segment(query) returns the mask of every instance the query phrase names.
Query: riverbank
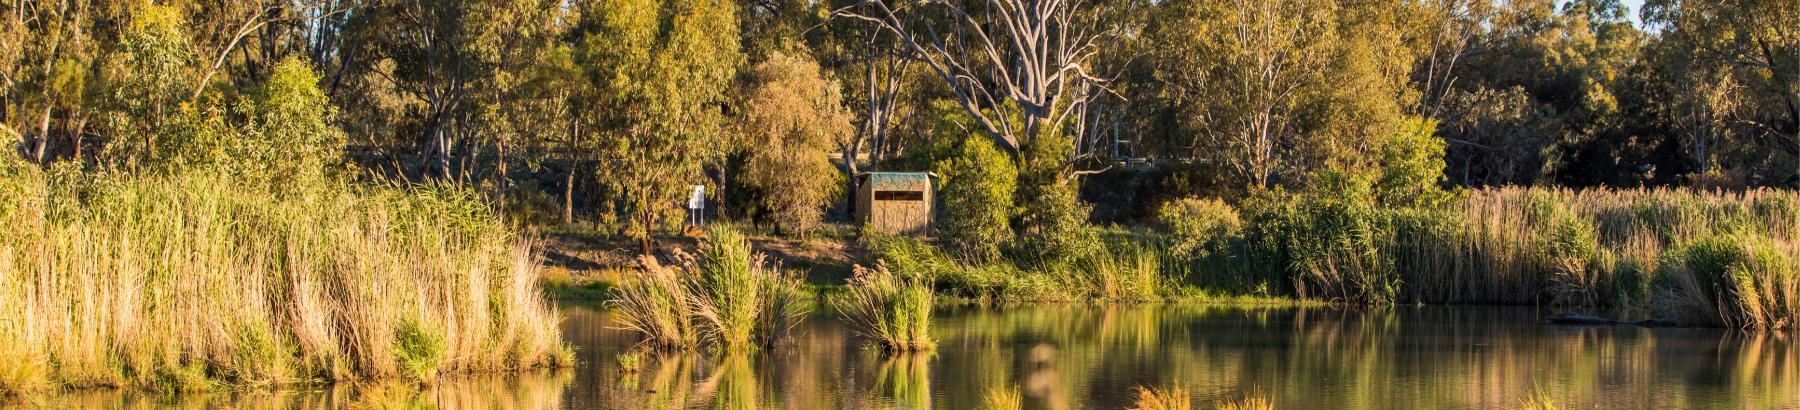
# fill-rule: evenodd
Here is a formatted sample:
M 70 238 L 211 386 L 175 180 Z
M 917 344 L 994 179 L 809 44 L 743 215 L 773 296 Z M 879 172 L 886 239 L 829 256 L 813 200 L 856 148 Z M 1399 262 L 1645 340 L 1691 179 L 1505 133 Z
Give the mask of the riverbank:
M 1169 213 L 1161 227 L 1097 228 L 1088 250 L 1057 264 L 1013 256 L 971 261 L 946 244 L 918 239 L 821 234 L 806 241 L 751 234 L 753 246 L 794 268 L 805 267 L 811 293 L 829 293 L 842 283 L 848 266 L 884 263 L 892 270 L 931 278 L 942 300 L 996 303 L 1015 302 L 1136 303 L 1140 302 L 1550 305 L 1576 311 L 1605 312 L 1699 326 L 1780 328 L 1790 326 L 1800 304 L 1796 239 L 1800 239 L 1800 194 L 1790 191 L 1703 192 L 1680 189 L 1631 190 L 1505 189 L 1470 191 L 1443 206 L 1390 209 L 1369 203 L 1312 195 L 1262 198 Z M 549 290 L 557 297 L 604 298 L 607 289 L 633 277 L 637 248 L 628 241 L 589 236 L 578 240 L 552 236 Z M 669 248 L 691 246 L 693 238 L 670 238 L 660 242 Z M 1170 222 L 1198 222 L 1203 228 L 1185 229 Z
M 303 186 L 256 186 L 218 175 L 138 176 L 39 171 L 29 167 L 11 167 L 0 181 L 0 252 L 0 327 L 0 396 L 99 386 L 174 392 L 392 379 L 429 383 L 440 375 L 567 366 L 573 358 L 557 329 L 560 314 L 542 298 L 534 244 L 519 241 L 475 194 L 456 188 L 368 186 L 334 182 Z

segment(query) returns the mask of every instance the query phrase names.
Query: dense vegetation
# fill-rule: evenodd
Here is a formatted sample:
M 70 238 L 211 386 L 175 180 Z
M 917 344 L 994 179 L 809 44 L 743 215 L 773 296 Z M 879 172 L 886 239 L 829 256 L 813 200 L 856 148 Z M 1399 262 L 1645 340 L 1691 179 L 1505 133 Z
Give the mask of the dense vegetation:
M 683 227 L 682 203 L 693 184 L 707 186 L 712 215 L 799 238 L 846 217 L 858 172 L 932 169 L 940 174 L 943 209 L 934 240 L 862 238 L 882 267 L 857 278 L 844 310 L 893 346 L 928 344 L 917 302 L 943 296 L 979 299 L 1089 301 L 1290 297 L 1363 303 L 1539 303 L 1645 311 L 1667 320 L 1724 326 L 1788 327 L 1795 317 L 1800 165 L 1800 11 L 1790 0 L 1650 0 L 1635 13 L 1614 0 L 1426 0 L 1385 3 L 1336 0 L 857 1 L 593 0 L 430 1 L 0 1 L 0 140 L 8 144 L 6 210 L 4 309 L 0 338 L 8 346 L 0 389 L 204 379 L 253 384 L 535 365 L 556 358 L 549 312 L 530 297 L 533 263 L 512 233 L 543 228 L 632 237 L 648 255 L 658 239 Z M 691 261 L 668 270 L 651 260 L 618 301 L 656 345 L 741 350 L 769 344 L 785 331 L 797 282 L 723 230 Z M 100 308 L 90 290 L 142 282 L 145 294 Z M 48 331 L 113 328 L 187 333 L 151 338 Z M 164 322 L 228 318 L 203 309 L 228 309 L 243 330 Z M 407 295 L 364 304 L 368 290 Z
M 9 158 L 0 178 L 0 222 L 9 226 L 0 241 L 0 351 L 0 394 L 95 386 L 138 387 L 187 392 L 221 387 L 306 384 L 393 377 L 429 382 L 444 372 L 491 371 L 567 365 L 571 358 L 556 327 L 558 316 L 539 295 L 536 259 L 530 245 L 513 237 L 479 198 L 464 190 L 441 186 L 369 187 L 326 182 L 275 189 L 204 172 L 161 176 L 84 175 L 71 171 L 44 172 Z

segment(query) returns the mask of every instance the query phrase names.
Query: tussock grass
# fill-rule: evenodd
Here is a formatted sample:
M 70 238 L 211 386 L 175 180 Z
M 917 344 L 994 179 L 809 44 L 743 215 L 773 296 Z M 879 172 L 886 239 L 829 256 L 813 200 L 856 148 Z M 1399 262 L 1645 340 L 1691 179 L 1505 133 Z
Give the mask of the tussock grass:
M 875 268 L 855 267 L 846 295 L 832 300 L 832 304 L 852 327 L 860 334 L 877 341 L 890 351 L 903 352 L 930 350 L 934 345 L 929 333 L 935 296 L 935 292 L 921 277 L 894 274 L 883 264 L 878 264 Z
M 995 386 L 988 388 L 983 396 L 984 409 L 991 410 L 1019 410 L 1024 408 L 1022 395 L 1016 387 L 1008 386 Z
M 558 313 L 543 301 L 537 288 L 538 265 L 530 244 L 518 241 L 472 192 L 445 187 L 366 187 L 327 182 L 318 186 L 267 188 L 209 175 L 148 176 L 98 175 L 8 167 L 0 181 L 0 267 L 0 327 L 0 394 L 66 387 L 119 386 L 181 391 L 202 390 L 218 385 L 254 386 L 397 377 L 428 381 L 443 372 L 507 370 L 567 364 L 571 357 L 557 330 Z
M 1138 395 L 1132 410 L 1186 410 L 1192 407 L 1190 394 L 1186 389 L 1179 387 L 1157 388 L 1148 388 L 1140 386 L 1133 388 Z
M 798 275 L 785 271 L 762 254 L 754 253 L 742 235 L 728 225 L 714 228 L 697 257 L 678 252 L 674 266 L 663 266 L 652 258 L 643 258 L 644 270 L 640 279 L 619 288 L 618 299 L 608 302 L 619 311 L 623 328 L 646 336 L 645 343 L 653 347 L 678 350 L 692 349 L 704 342 L 725 351 L 749 350 L 773 345 L 786 336 L 806 312 L 802 299 L 802 282 Z

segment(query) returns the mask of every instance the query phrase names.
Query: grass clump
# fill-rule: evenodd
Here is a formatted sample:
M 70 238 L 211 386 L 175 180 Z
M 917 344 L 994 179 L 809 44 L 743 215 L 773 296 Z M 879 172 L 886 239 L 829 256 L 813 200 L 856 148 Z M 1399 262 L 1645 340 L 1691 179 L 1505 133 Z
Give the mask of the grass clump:
M 272 186 L 204 172 L 157 174 L 93 174 L 58 167 L 50 171 L 0 164 L 0 223 L 10 227 L 0 235 L 0 312 L 0 361 L 0 394 L 96 386 L 188 390 L 210 386 L 259 386 L 418 376 L 425 372 L 495 371 L 567 364 L 567 355 L 556 327 L 557 315 L 537 290 L 538 262 L 529 243 L 519 241 L 475 193 L 450 187 L 367 187 L 332 180 Z
M 871 269 L 858 265 L 848 287 L 848 294 L 833 300 L 833 305 L 840 313 L 860 334 L 878 341 L 889 351 L 902 352 L 930 350 L 934 345 L 929 333 L 935 293 L 921 277 L 895 274 L 882 263 Z
M 1140 386 L 1133 388 L 1137 394 L 1136 402 L 1131 409 L 1136 410 L 1186 410 L 1192 407 L 1190 394 L 1186 389 L 1179 387 L 1157 388 L 1148 388 Z
M 995 386 L 988 388 L 983 396 L 984 409 L 989 410 L 1018 410 L 1023 409 L 1023 397 L 1017 388 L 1008 386 L 1008 387 Z
M 641 354 L 636 352 L 619 353 L 615 356 L 615 360 L 622 372 L 629 374 L 633 374 L 640 371 L 641 361 Z
M 749 350 L 772 345 L 784 337 L 805 313 L 801 300 L 802 282 L 797 276 L 783 271 L 778 264 L 771 264 L 764 255 L 752 252 L 748 241 L 732 227 L 714 228 L 697 258 L 678 252 L 675 267 L 665 267 L 651 258 L 643 259 L 645 268 L 639 280 L 619 288 L 618 298 L 608 302 L 619 310 L 623 328 L 643 334 L 649 346 L 679 350 L 693 348 L 704 342 L 725 351 Z
M 1657 278 L 1658 308 L 1667 316 L 1686 323 L 1728 327 L 1762 329 L 1779 329 L 1791 327 L 1800 314 L 1800 277 L 1793 256 L 1796 249 L 1757 235 L 1739 233 L 1707 236 L 1670 251 L 1663 260 L 1661 275 Z
M 1221 410 L 1272 410 L 1276 408 L 1269 399 L 1262 397 L 1252 395 L 1218 404 L 1214 409 Z

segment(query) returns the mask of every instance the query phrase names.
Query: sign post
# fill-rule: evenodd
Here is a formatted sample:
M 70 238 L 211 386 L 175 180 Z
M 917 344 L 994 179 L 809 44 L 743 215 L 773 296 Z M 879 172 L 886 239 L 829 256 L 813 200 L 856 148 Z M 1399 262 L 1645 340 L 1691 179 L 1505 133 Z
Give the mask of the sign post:
M 690 197 L 687 203 L 687 207 L 690 213 L 690 224 L 696 227 L 704 227 L 704 195 L 705 191 L 703 185 L 693 185 Z

